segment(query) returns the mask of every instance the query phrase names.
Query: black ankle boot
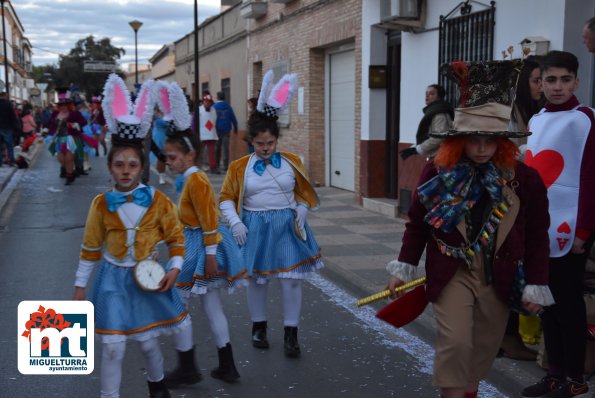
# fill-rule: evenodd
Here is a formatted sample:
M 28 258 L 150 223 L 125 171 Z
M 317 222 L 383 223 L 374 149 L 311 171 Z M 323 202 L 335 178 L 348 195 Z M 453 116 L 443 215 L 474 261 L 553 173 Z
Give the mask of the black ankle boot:
M 222 380 L 228 382 L 233 382 L 237 380 L 240 376 L 235 366 L 233 356 L 231 344 L 227 343 L 224 347 L 218 349 L 219 367 L 212 370 L 210 375 L 214 378 Z
M 67 173 L 66 174 L 66 169 L 64 167 L 60 167 L 60 178 L 62 178 L 66 177 Z
M 66 176 L 66 180 L 65 185 L 70 185 L 74 182 L 75 178 L 75 175 L 73 174 L 68 174 L 67 172 Z
M 252 329 L 252 343 L 254 347 L 266 349 L 270 347 L 267 338 L 267 321 L 262 321 L 260 322 L 254 322 Z
M 202 380 L 202 376 L 196 366 L 194 356 L 194 347 L 191 350 L 183 352 L 178 351 L 178 356 L 179 362 L 177 367 L 173 371 L 166 373 L 164 380 L 167 387 L 172 388 L 173 389 L 182 385 L 189 385 L 198 383 Z
M 158 382 L 152 382 L 148 381 L 149 390 L 150 394 L 150 398 L 171 398 L 170 392 L 167 388 L 165 383 L 164 380 L 162 380 Z
M 289 357 L 300 357 L 301 351 L 298 342 L 297 336 L 297 332 L 298 328 L 297 327 L 293 327 L 286 326 L 284 329 L 284 347 L 285 355 Z

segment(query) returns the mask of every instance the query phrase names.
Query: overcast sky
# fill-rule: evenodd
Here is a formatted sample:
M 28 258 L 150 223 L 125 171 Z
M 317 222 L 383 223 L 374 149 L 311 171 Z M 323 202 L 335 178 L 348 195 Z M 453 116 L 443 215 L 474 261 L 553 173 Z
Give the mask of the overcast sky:
M 57 62 L 59 54 L 67 54 L 77 41 L 92 34 L 98 39 L 108 36 L 114 46 L 124 48 L 126 53 L 119 62 L 125 64 L 134 62 L 134 32 L 127 22 L 137 19 L 144 23 L 138 32 L 138 63 L 147 63 L 149 58 L 164 44 L 172 43 L 193 30 L 194 0 L 13 0 L 12 4 L 25 30 L 25 35 L 30 41 L 33 47 L 33 65 L 40 65 Z M 198 0 L 199 23 L 209 16 L 218 14 L 220 9 L 220 0 Z

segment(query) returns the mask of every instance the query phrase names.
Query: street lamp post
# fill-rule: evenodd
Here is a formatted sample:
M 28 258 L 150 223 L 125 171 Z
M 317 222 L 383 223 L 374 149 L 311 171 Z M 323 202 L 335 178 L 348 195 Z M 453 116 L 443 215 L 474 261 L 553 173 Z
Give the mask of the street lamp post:
M 138 85 L 138 61 L 137 40 L 137 33 L 143 23 L 137 20 L 132 20 L 134 21 L 129 22 L 129 24 L 132 28 L 134 32 L 135 36 L 135 89 L 137 89 Z
M 7 50 L 6 41 L 5 18 L 5 12 L 4 5 L 6 0 L 0 0 L 0 2 L 2 13 L 2 24 L 3 44 L 4 66 L 5 82 L 5 86 L 8 97 L 10 100 L 10 94 L 8 74 L 8 63 Z
M 195 116 L 195 128 L 198 134 L 200 132 L 199 113 L 199 101 L 200 95 L 199 80 L 199 64 L 198 41 L 198 0 L 194 0 L 194 54 L 195 86 L 195 98 L 194 102 L 195 110 L 194 108 Z

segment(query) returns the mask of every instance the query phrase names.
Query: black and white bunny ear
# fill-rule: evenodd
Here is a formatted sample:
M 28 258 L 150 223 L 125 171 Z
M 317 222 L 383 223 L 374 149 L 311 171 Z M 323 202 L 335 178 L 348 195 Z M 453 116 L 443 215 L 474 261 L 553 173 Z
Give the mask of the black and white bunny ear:
M 102 105 L 105 119 L 110 131 L 114 134 L 117 130 L 117 118 L 130 115 L 132 111 L 132 104 L 130 100 L 129 92 L 123 80 L 117 75 L 112 73 L 109 76 L 104 87 Z
M 140 125 L 137 135 L 137 138 L 141 139 L 146 136 L 151 125 L 153 116 L 153 111 L 155 102 L 152 87 L 153 89 L 154 80 L 147 80 L 142 84 L 134 104 L 134 110 L 133 115 L 139 119 Z
M 257 104 L 257 111 L 263 113 L 265 112 L 265 108 L 267 97 L 268 91 L 268 87 L 272 82 L 274 75 L 272 70 L 269 70 L 264 76 L 261 84 L 261 88 Z

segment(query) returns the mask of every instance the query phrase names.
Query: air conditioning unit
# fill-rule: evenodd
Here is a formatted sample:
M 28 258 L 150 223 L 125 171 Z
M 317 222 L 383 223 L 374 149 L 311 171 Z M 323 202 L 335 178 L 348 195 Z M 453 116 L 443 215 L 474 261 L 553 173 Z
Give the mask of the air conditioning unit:
M 380 23 L 375 25 L 389 30 L 411 31 L 413 32 L 424 29 L 427 11 L 427 0 L 391 0 L 388 2 L 384 2 L 381 11 L 382 15 Z

